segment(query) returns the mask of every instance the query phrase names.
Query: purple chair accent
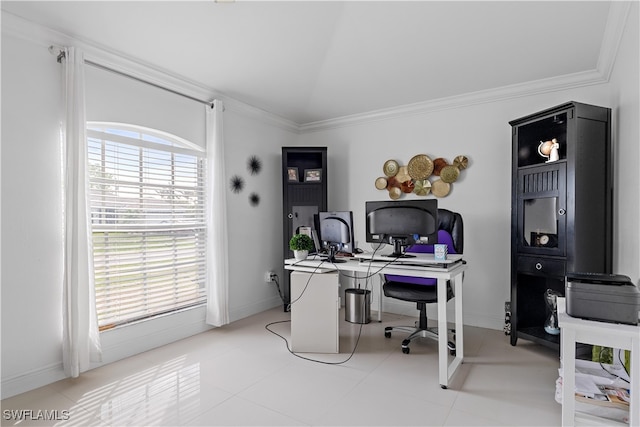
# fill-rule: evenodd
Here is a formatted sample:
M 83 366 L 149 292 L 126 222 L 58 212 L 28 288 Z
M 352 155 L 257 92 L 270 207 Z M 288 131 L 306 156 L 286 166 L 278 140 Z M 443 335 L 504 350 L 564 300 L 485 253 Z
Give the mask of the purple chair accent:
M 430 278 L 423 278 L 407 276 L 393 275 L 385 275 L 385 281 L 398 281 L 406 283 L 425 285 L 436 285 L 436 279 Z M 438 244 L 447 244 L 449 254 L 456 254 L 456 253 L 451 234 L 445 230 L 438 230 Z M 406 252 L 411 253 L 434 253 L 434 245 L 421 245 L 417 244 L 407 248 Z

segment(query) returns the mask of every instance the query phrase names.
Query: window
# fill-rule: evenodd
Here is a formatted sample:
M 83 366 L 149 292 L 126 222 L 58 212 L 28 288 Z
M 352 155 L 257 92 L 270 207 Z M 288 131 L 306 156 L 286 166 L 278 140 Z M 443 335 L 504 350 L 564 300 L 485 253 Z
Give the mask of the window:
M 203 149 L 178 137 L 154 130 L 131 125 L 91 122 L 87 127 L 89 161 L 91 218 L 94 254 L 95 291 L 99 327 L 103 330 L 134 321 L 205 303 L 205 213 L 204 192 L 205 162 Z

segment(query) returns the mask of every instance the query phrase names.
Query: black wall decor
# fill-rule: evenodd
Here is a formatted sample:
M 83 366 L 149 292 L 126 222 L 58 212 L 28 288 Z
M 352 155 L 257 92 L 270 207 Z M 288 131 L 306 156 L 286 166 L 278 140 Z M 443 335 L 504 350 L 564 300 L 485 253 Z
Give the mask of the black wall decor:
M 251 175 L 258 175 L 262 168 L 262 163 L 260 159 L 256 156 L 252 156 L 248 159 L 247 166 L 247 167 Z
M 239 193 L 243 190 L 244 186 L 244 182 L 243 178 L 237 175 L 234 175 L 231 179 L 231 189 L 233 193 Z

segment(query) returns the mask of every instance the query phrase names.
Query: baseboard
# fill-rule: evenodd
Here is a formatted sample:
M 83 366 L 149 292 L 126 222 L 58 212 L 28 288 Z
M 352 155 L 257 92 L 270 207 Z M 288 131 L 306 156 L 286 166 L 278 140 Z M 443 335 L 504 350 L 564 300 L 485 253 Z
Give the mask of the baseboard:
M 35 370 L 30 371 L 11 377 L 2 379 L 1 392 L 1 399 L 5 399 L 61 380 L 66 378 L 61 361 Z
M 275 296 L 274 297 L 263 300 L 250 304 L 237 307 L 230 308 L 229 314 L 231 323 L 233 322 L 276 307 L 284 305 L 282 301 L 279 297 Z
M 491 317 L 475 313 L 464 312 L 463 321 L 464 325 L 496 330 L 502 330 L 504 326 L 504 317 Z M 389 298 L 385 298 L 383 302 L 383 312 L 408 316 L 418 316 L 418 311 L 415 303 L 406 302 Z M 429 319 L 437 319 L 437 311 L 434 304 L 434 309 L 427 310 L 427 315 Z M 455 313 L 452 304 L 447 311 L 447 317 L 453 321 Z
M 90 365 L 92 369 L 166 345 L 211 329 L 205 322 L 205 307 L 201 306 L 142 322 L 103 332 L 101 338 L 103 362 Z M 44 367 L 2 379 L 1 390 L 1 398 L 5 399 L 58 381 L 66 378 L 63 367 L 62 360 Z M 230 310 L 231 322 L 283 305 L 278 296 Z
M 200 306 L 124 327 L 102 332 L 101 337 L 103 363 L 92 364 L 91 369 L 129 357 L 206 331 L 213 327 L 205 323 L 206 310 L 204 306 Z

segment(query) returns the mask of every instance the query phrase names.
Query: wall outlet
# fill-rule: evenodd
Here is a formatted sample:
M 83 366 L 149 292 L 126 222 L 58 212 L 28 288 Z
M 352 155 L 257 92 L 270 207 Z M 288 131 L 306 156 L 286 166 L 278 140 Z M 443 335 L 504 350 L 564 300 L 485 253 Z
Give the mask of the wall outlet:
M 511 306 L 510 301 L 506 301 L 505 304 L 505 322 L 503 330 L 506 336 L 507 335 L 511 335 Z
M 277 276 L 276 275 L 273 271 L 267 271 L 266 273 L 265 271 L 264 280 L 267 284 L 268 283 L 274 282 Z

